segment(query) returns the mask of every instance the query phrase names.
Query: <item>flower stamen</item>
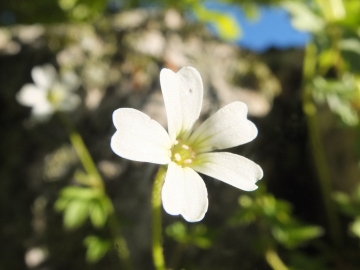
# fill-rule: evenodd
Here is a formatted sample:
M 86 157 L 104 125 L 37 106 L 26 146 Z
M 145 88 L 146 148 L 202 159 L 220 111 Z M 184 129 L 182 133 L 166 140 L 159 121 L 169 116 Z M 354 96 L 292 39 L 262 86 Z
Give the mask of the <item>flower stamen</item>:
M 194 159 L 196 156 L 196 154 L 192 147 L 186 144 L 185 144 L 178 140 L 176 140 L 173 145 L 172 149 L 171 150 L 171 157 L 172 161 L 183 167 L 188 166 L 193 163 Z

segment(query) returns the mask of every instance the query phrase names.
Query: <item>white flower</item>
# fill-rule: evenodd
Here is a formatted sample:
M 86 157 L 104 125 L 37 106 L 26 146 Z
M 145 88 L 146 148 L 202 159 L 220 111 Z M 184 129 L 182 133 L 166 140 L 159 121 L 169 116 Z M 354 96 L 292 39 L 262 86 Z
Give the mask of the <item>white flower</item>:
M 193 222 L 201 220 L 204 216 L 208 207 L 208 201 L 207 190 L 204 182 L 197 172 L 211 176 L 242 190 L 251 191 L 256 189 L 256 181 L 262 178 L 263 172 L 260 166 L 244 157 L 226 152 L 209 152 L 232 147 L 249 142 L 257 136 L 257 127 L 247 119 L 247 106 L 241 102 L 234 102 L 222 108 L 193 131 L 193 126 L 199 117 L 203 98 L 203 85 L 200 75 L 197 70 L 191 67 L 185 67 L 176 73 L 168 69 L 163 69 L 160 74 L 160 81 L 167 114 L 169 133 L 157 122 L 138 110 L 127 108 L 120 108 L 113 113 L 113 121 L 117 130 L 111 140 L 111 147 L 117 155 L 131 160 L 161 164 L 168 164 L 168 168 L 161 194 L 163 206 L 166 212 L 172 215 L 181 215 L 188 221 Z
M 18 93 L 16 97 L 19 103 L 25 106 L 32 107 L 32 114 L 36 119 L 41 120 L 46 119 L 57 110 L 62 111 L 70 111 L 76 108 L 80 102 L 80 97 L 73 92 L 78 86 L 78 79 L 74 73 L 65 73 L 59 81 L 55 68 L 49 64 L 34 67 L 31 72 L 32 78 L 35 84 L 25 84 Z

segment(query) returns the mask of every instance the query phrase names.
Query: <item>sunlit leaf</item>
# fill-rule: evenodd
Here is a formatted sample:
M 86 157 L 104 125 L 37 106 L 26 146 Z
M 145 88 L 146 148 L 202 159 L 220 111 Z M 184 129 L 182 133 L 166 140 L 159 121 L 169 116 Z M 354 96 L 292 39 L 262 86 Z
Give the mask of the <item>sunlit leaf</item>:
M 65 197 L 72 198 L 76 198 L 86 200 L 88 200 L 96 198 L 103 196 L 103 192 L 97 189 L 72 186 L 63 189 L 60 196 Z
M 282 2 L 282 6 L 292 14 L 291 23 L 296 29 L 304 31 L 313 32 L 313 33 L 318 32 L 324 29 L 325 23 L 323 19 L 319 16 L 314 13 L 311 8 L 308 4 L 301 2 L 291 1 L 287 1 L 283 3 Z
M 169 225 L 166 229 L 166 234 L 174 239 L 179 242 L 184 243 L 187 241 L 187 229 L 183 223 L 179 222 L 174 222 L 173 224 Z
M 321 227 L 315 226 L 299 226 L 295 227 L 275 227 L 271 230 L 274 236 L 279 242 L 283 244 L 289 248 L 294 248 L 299 245 L 314 238 L 320 237 L 323 233 L 323 229 Z
M 94 200 L 91 202 L 90 213 L 90 219 L 92 223 L 95 227 L 100 228 L 104 226 L 106 222 L 108 214 L 107 210 L 105 209 L 104 208 L 102 204 L 98 200 Z
M 207 9 L 202 5 L 198 4 L 193 6 L 193 10 L 198 19 L 206 23 L 212 24 L 216 29 L 216 31 L 222 39 L 229 41 L 233 41 L 238 39 L 241 37 L 242 33 L 241 29 L 235 18 L 228 14 L 224 14 L 220 12 Z
M 56 201 L 54 206 L 55 210 L 60 212 L 61 211 L 65 210 L 67 206 L 71 200 L 71 198 L 62 196 L 60 196 Z
M 88 216 L 89 212 L 89 201 L 81 200 L 77 199 L 79 200 L 74 200 L 70 201 L 65 210 L 64 215 L 64 224 L 66 228 L 72 229 L 76 228 L 82 225 Z
M 96 236 L 89 236 L 85 238 L 84 243 L 87 247 L 86 258 L 88 262 L 93 263 L 98 262 L 104 256 L 111 246 L 111 242 L 110 241 L 99 238 Z

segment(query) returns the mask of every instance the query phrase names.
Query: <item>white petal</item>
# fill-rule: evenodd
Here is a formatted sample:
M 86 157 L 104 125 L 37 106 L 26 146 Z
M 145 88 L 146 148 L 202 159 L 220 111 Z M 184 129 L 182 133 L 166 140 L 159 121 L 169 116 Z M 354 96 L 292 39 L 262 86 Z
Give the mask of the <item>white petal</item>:
M 171 162 L 168 167 L 168 168 L 164 184 L 162 188 L 162 203 L 165 210 L 168 214 L 174 215 L 178 215 L 182 213 L 184 198 L 185 178 L 183 169 L 175 163 Z
M 247 120 L 247 105 L 241 102 L 234 102 L 222 108 L 200 125 L 194 132 L 189 139 L 189 143 L 195 146 L 198 152 L 205 152 L 215 150 L 228 148 L 240 145 L 248 142 L 254 139 L 257 135 L 257 128 L 251 121 Z
M 184 174 L 184 186 L 185 184 L 184 193 L 184 201 L 181 215 L 185 218 L 184 219 L 190 222 L 194 222 L 202 220 L 208 208 L 208 196 L 206 187 L 204 182 L 202 178 L 191 168 L 186 167 L 183 168 Z
M 70 71 L 63 74 L 62 75 L 62 80 L 61 82 L 67 90 L 68 91 L 72 91 L 79 87 L 80 83 L 80 81 L 77 75 L 73 72 Z
M 47 102 L 47 97 L 46 99 L 47 92 L 42 89 L 40 89 L 33 84 L 25 84 L 21 89 L 16 96 L 17 101 L 21 104 L 25 106 L 33 106 L 36 104 Z
M 43 121 L 48 119 L 54 112 L 54 108 L 51 103 L 50 103 L 47 101 L 40 103 L 34 105 L 32 110 L 32 114 L 35 119 L 39 121 Z
M 78 95 L 70 93 L 67 93 L 67 97 L 66 98 L 62 103 L 60 107 L 61 110 L 70 111 L 74 110 L 81 102 L 81 98 Z
M 257 189 L 257 187 L 255 183 L 263 177 L 263 172 L 260 166 L 248 159 L 244 157 L 237 155 L 225 152 L 217 152 L 215 153 L 204 153 L 197 156 L 195 166 L 191 167 L 195 170 L 201 173 L 211 176 L 237 188 L 247 191 L 251 191 Z
M 124 158 L 137 161 L 149 162 L 159 164 L 166 164 L 170 162 L 170 155 L 171 141 L 165 129 L 158 123 L 145 114 L 137 110 L 128 108 L 122 108 L 117 110 L 113 114 L 113 121 L 117 131 L 113 136 L 111 140 L 111 148 L 116 154 Z
M 203 96 L 203 86 L 200 74 L 195 68 L 189 67 L 185 67 L 176 73 L 168 69 L 162 69 L 160 75 L 160 81 L 167 114 L 169 135 L 173 142 L 180 134 L 189 133 L 193 125 L 199 116 L 201 108 Z
M 31 72 L 33 80 L 37 86 L 47 89 L 50 88 L 56 79 L 57 75 L 57 73 L 55 69 L 52 65 L 48 64 L 46 64 L 46 65 L 34 67 Z

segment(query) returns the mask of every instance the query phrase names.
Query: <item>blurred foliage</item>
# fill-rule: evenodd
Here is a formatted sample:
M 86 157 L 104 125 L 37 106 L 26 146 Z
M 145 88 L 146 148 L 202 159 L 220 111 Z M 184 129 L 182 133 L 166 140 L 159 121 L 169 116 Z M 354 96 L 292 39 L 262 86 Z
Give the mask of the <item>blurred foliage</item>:
M 359 24 L 359 2 L 351 0 L 339 0 L 333 1 L 319 0 L 311 2 L 300 1 L 284 2 L 283 5 L 292 15 L 292 22 L 294 27 L 300 30 L 312 32 L 313 36 L 313 41 L 317 46 L 318 55 L 316 60 L 317 64 L 317 75 L 312 81 L 313 94 L 316 101 L 321 103 L 326 102 L 331 110 L 335 113 L 339 115 L 344 123 L 351 126 L 357 126 L 360 109 L 359 103 L 360 95 L 359 81 L 360 71 L 359 67 L 360 59 Z
M 242 32 L 241 34 L 241 29 L 237 22 L 236 22 L 234 18 L 229 15 L 222 14 L 221 12 L 212 11 L 207 9 L 203 5 L 197 4 L 192 6 L 192 9 L 196 16 L 199 20 L 205 23 L 213 23 L 216 28 L 216 30 L 220 35 L 221 38 L 227 41 L 232 41 L 238 39 L 236 38 L 241 38 Z
M 358 186 L 353 192 L 350 196 L 349 194 L 342 192 L 335 192 L 333 196 L 334 199 L 337 203 L 339 207 L 341 212 L 351 218 L 355 220 L 349 224 L 349 229 L 353 235 L 359 238 L 360 238 L 360 186 Z
M 210 240 L 209 236 L 206 235 L 207 231 L 207 227 L 206 226 L 202 224 L 198 224 L 192 227 L 191 230 L 188 230 L 185 224 L 181 222 L 175 222 L 167 227 L 166 230 L 166 234 L 175 240 L 179 243 L 180 243 L 187 246 L 190 245 L 194 245 L 200 248 L 206 249 L 210 247 L 212 245 L 212 241 Z
M 90 220 L 95 227 L 99 228 L 103 227 L 107 220 L 108 214 L 113 211 L 112 205 L 108 198 L 102 191 L 95 189 L 84 187 L 67 187 L 62 190 L 58 199 L 55 204 L 55 209 L 58 211 L 64 211 L 64 224 L 67 228 L 72 229 L 80 227 L 86 220 L 88 217 Z
M 248 225 L 253 224 L 259 228 L 259 237 L 263 237 L 264 234 L 271 234 L 271 237 L 278 243 L 290 249 L 293 249 L 305 243 L 310 240 L 318 237 L 323 234 L 323 229 L 318 226 L 313 226 L 305 225 L 298 221 L 292 213 L 291 204 L 288 202 L 280 199 L 276 199 L 273 195 L 267 193 L 263 187 L 260 187 L 252 196 L 246 195 L 240 196 L 239 201 L 240 209 L 237 214 L 229 220 L 231 225 Z
M 270 266 L 274 269 L 288 269 L 286 265 L 291 265 L 291 269 L 324 269 L 324 259 L 319 258 L 317 262 L 312 258 L 301 252 L 300 248 L 309 245 L 310 241 L 318 238 L 323 235 L 324 231 L 320 226 L 310 225 L 306 225 L 299 221 L 292 212 L 292 207 L 290 203 L 284 200 L 278 199 L 267 192 L 262 184 L 258 190 L 250 195 L 241 195 L 239 198 L 239 204 L 240 208 L 236 214 L 229 219 L 229 226 L 252 226 L 256 228 L 257 232 L 254 241 L 253 248 L 258 252 L 263 253 L 264 257 Z M 277 251 L 279 245 L 291 250 L 291 252 L 286 255 L 288 263 L 283 263 Z
M 86 257 L 87 261 L 91 263 L 95 263 L 102 259 L 103 257 L 110 248 L 111 246 L 111 242 L 107 240 L 102 239 L 96 236 L 89 236 L 85 238 L 84 243 L 86 245 L 87 249 Z

